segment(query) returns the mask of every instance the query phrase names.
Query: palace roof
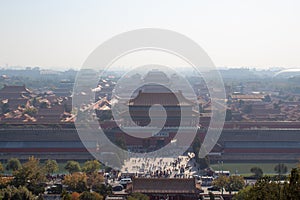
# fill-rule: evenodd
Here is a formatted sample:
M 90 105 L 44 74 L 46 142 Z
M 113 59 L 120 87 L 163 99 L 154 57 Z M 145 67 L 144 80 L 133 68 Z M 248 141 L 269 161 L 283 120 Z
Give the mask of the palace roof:
M 140 91 L 139 91 L 138 95 L 133 99 L 130 100 L 129 103 L 130 106 L 151 106 L 155 104 L 158 104 L 164 106 L 192 106 L 196 104 L 190 100 L 186 99 L 183 95 L 181 91 L 174 93 L 169 92 L 161 93 L 148 93 Z
M 192 194 L 197 193 L 197 190 L 195 180 L 192 178 L 141 178 L 140 178 L 133 179 L 132 187 L 132 191 L 135 193 L 137 192 L 141 193 L 145 193 L 150 194 L 148 193 L 160 194 L 164 193 L 169 194 Z

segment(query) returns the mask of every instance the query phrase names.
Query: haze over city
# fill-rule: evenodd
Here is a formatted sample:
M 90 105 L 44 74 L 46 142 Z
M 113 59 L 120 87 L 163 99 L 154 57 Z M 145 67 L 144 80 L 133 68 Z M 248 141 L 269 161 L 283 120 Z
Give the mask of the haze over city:
M 81 1 L 74 0 L 59 1 L 30 1 L 1 1 L 0 12 L 0 25 L 1 29 L 0 40 L 0 67 L 23 66 L 37 66 L 45 68 L 67 69 L 72 68 L 78 69 L 93 50 L 103 42 L 113 36 L 133 29 L 153 27 L 173 30 L 183 34 L 195 41 L 206 51 L 217 67 L 244 67 L 267 68 L 277 67 L 296 68 L 300 66 L 300 58 L 298 54 L 300 50 L 300 29 L 298 24 L 300 16 L 298 9 L 300 4 L 298 0 L 278 1 L 240 1 L 236 0 L 222 1 L 190 1 L 183 3 L 179 1 Z

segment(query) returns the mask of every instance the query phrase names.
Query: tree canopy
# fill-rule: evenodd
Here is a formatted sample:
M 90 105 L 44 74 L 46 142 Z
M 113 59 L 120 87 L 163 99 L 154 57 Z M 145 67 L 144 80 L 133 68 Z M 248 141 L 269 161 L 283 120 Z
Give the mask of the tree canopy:
M 68 185 L 68 189 L 72 191 L 81 193 L 82 192 L 86 191 L 88 187 L 87 184 L 87 175 L 85 173 L 79 172 L 75 172 L 73 173 L 65 176 L 65 177 L 63 181 L 63 184 Z
M 275 200 L 296 200 L 300 199 L 300 168 L 294 168 L 296 169 L 292 169 L 291 173 L 288 179 L 283 183 L 275 179 L 268 176 L 265 176 L 261 178 L 256 182 L 254 186 L 248 186 L 241 190 L 236 194 L 234 195 L 233 199 L 236 200 L 245 200 L 243 199 L 252 200 L 262 199 Z
M 228 177 L 224 175 L 220 175 L 218 178 L 213 181 L 213 185 L 214 185 L 220 188 L 223 195 L 224 189 L 230 193 L 233 191 L 237 191 L 243 188 L 245 184 L 243 177 L 234 175 Z
M 278 175 L 282 175 L 287 173 L 288 169 L 286 165 L 282 163 L 277 164 L 274 168 L 274 170 L 277 174 L 278 172 Z
M 81 170 L 80 164 L 78 162 L 74 161 L 68 161 L 65 167 L 66 170 L 71 174 L 75 172 L 80 172 Z
M 83 171 L 87 173 L 91 173 L 96 172 L 100 169 L 101 165 L 99 161 L 97 160 L 90 160 L 92 161 L 87 161 L 85 162 L 83 167 L 82 170 Z
M 58 171 L 59 169 L 57 162 L 54 160 L 52 160 L 48 159 L 45 163 L 45 169 L 46 173 L 50 174 L 54 174 L 53 173 Z
M 33 157 L 29 157 L 28 161 L 22 165 L 22 167 L 18 170 L 14 172 L 14 177 L 15 175 L 14 182 L 17 187 L 18 186 L 20 185 L 23 186 L 29 183 L 35 185 L 45 180 L 45 175 L 43 170 L 40 164 L 39 160 L 32 156 Z
M 2 163 L 0 161 L 0 172 L 1 174 L 4 170 Z
M 253 167 L 250 169 L 251 173 L 254 173 L 254 177 L 257 179 L 262 177 L 263 175 L 263 170 L 261 168 L 257 167 Z
M 79 197 L 80 200 L 102 200 L 103 198 L 104 197 L 94 192 L 90 192 L 86 191 L 82 193 Z
M 0 197 L 2 197 L 2 200 L 35 200 L 35 197 L 26 187 L 22 186 L 18 187 L 10 186 L 9 186 L 4 189 L 0 190 Z
M 10 170 L 15 171 L 20 169 L 21 168 L 21 164 L 19 160 L 16 158 L 13 158 L 9 159 L 9 160 L 6 166 L 6 170 Z

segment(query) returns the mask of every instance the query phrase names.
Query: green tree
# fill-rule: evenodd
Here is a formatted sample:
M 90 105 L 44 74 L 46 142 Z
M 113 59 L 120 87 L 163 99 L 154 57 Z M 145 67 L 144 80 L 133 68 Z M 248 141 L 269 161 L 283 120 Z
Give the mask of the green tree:
M 213 185 L 219 187 L 221 190 L 222 196 L 224 191 L 224 190 L 226 186 L 227 186 L 229 182 L 229 178 L 227 176 L 221 175 L 213 181 Z
M 15 171 L 20 169 L 21 168 L 21 164 L 19 160 L 16 158 L 13 158 L 9 159 L 9 160 L 6 166 L 6 170 L 10 170 Z
M 96 193 L 92 192 L 93 193 L 86 191 L 82 193 L 79 198 L 81 200 L 102 200 L 103 198 L 102 196 Z
M 86 191 L 87 191 L 88 187 L 87 186 L 87 175 L 85 173 L 79 172 L 75 172 L 73 173 L 65 176 L 65 177 L 63 181 L 63 184 L 67 185 L 69 190 L 74 191 L 80 193 Z
M 76 161 L 68 161 L 65 167 L 66 170 L 71 174 L 75 172 L 80 172 L 81 170 L 80 164 Z
M 4 170 L 2 163 L 0 161 L 0 172 L 1 174 Z
M 245 188 L 241 190 L 233 196 L 233 200 L 248 200 L 252 199 L 250 197 L 250 191 L 252 187 L 253 186 L 249 186 L 245 187 Z
M 64 189 L 62 192 L 61 196 L 62 198 L 62 200 L 72 200 L 72 195 L 69 193 Z
M 45 200 L 44 196 L 41 194 L 37 197 L 37 199 L 35 200 Z
M 45 200 L 45 199 L 41 193 L 36 200 Z
M 110 185 L 106 185 L 101 183 L 101 184 L 94 185 L 92 189 L 94 191 L 102 195 L 102 196 L 106 196 L 112 194 L 112 186 Z
M 22 197 L 20 193 L 18 192 L 14 194 L 13 194 L 11 199 L 16 200 L 22 200 Z
M 92 189 L 92 190 L 101 194 L 102 195 L 107 195 L 101 191 L 103 191 L 103 187 L 101 187 L 105 184 L 103 175 L 100 174 L 96 172 L 92 172 L 94 173 L 88 174 L 87 181 L 87 183 L 88 187 Z
M 150 199 L 147 195 L 140 193 L 132 193 L 132 194 L 128 196 L 127 200 L 149 200 Z
M 272 200 L 296 200 L 300 199 L 300 165 L 298 168 L 292 169 L 291 173 L 288 179 L 288 180 L 283 183 L 278 181 L 273 181 L 275 180 L 270 177 L 266 176 L 261 178 L 257 181 L 253 187 L 249 186 L 240 191 L 236 194 L 234 195 L 233 200 L 245 200 L 243 199 L 252 200 L 261 200 L 265 199 Z
M 92 172 L 96 172 L 100 169 L 101 165 L 99 161 L 97 160 L 90 160 L 92 161 L 87 161 L 85 162 L 83 167 L 82 170 L 83 171 L 89 174 L 94 173 Z
M 277 186 L 279 186 L 277 182 L 272 181 L 272 179 L 270 177 L 266 176 L 256 181 L 255 185 L 252 187 L 246 187 L 245 189 L 241 190 L 235 195 L 233 199 L 238 200 L 246 199 L 249 200 L 266 200 L 264 199 L 272 200 L 276 200 L 280 199 L 281 188 Z
M 9 186 L 0 191 L 0 198 L 1 196 L 3 197 L 2 200 L 34 200 L 35 198 L 35 196 L 25 187 L 19 187 L 17 188 L 13 186 Z
M 288 183 L 285 183 L 283 191 L 284 193 L 285 191 L 284 195 L 286 198 L 287 199 L 292 200 L 296 200 L 300 199 L 300 168 L 295 168 L 291 170 L 291 174 L 290 174 Z
M 262 177 L 263 176 L 263 172 L 261 168 L 257 167 L 253 167 L 250 169 L 251 173 L 254 173 L 254 177 L 257 179 Z
M 243 177 L 239 176 L 229 176 L 229 177 L 222 175 L 221 174 L 218 178 L 213 181 L 213 185 L 214 185 L 220 188 L 223 195 L 224 189 L 225 189 L 231 194 L 232 191 L 236 191 L 240 190 L 244 187 L 245 183 Z
M 48 159 L 45 163 L 45 169 L 46 173 L 51 174 L 52 174 L 58 171 L 59 169 L 58 165 L 56 161 L 57 160 L 52 160 Z
M 287 173 L 288 170 L 286 165 L 282 163 L 280 163 L 274 167 L 274 171 L 280 176 Z
M 280 191 L 278 188 L 278 183 L 274 182 L 270 177 L 266 176 L 257 181 L 254 186 L 250 191 L 252 198 L 261 199 L 270 199 L 268 200 L 277 199 L 280 195 Z
M 21 168 L 13 173 L 14 177 L 13 182 L 12 180 L 13 185 L 17 187 L 21 186 L 25 186 L 32 192 L 37 195 L 43 192 L 44 192 L 44 187 L 39 184 L 43 182 L 46 180 L 45 173 L 44 169 L 40 166 L 40 161 L 32 156 L 31 156 L 26 163 L 23 164 Z
M 242 189 L 245 185 L 245 182 L 243 177 L 241 176 L 230 176 L 228 179 L 228 181 L 226 185 L 225 186 L 226 191 L 230 191 L 229 192 L 230 195 L 232 191 L 238 191 Z

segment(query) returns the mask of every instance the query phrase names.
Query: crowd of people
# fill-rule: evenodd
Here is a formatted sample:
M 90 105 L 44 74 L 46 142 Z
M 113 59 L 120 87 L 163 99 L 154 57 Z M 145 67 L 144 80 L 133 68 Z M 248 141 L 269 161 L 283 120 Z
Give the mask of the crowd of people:
M 198 168 L 194 161 L 194 153 L 190 153 L 186 156 L 180 156 L 176 158 L 158 158 L 152 157 L 154 158 L 144 157 L 133 157 L 125 161 L 125 163 L 121 171 L 129 173 L 134 173 L 135 176 L 151 178 L 155 177 L 160 178 L 187 178 L 192 176 L 196 172 Z

